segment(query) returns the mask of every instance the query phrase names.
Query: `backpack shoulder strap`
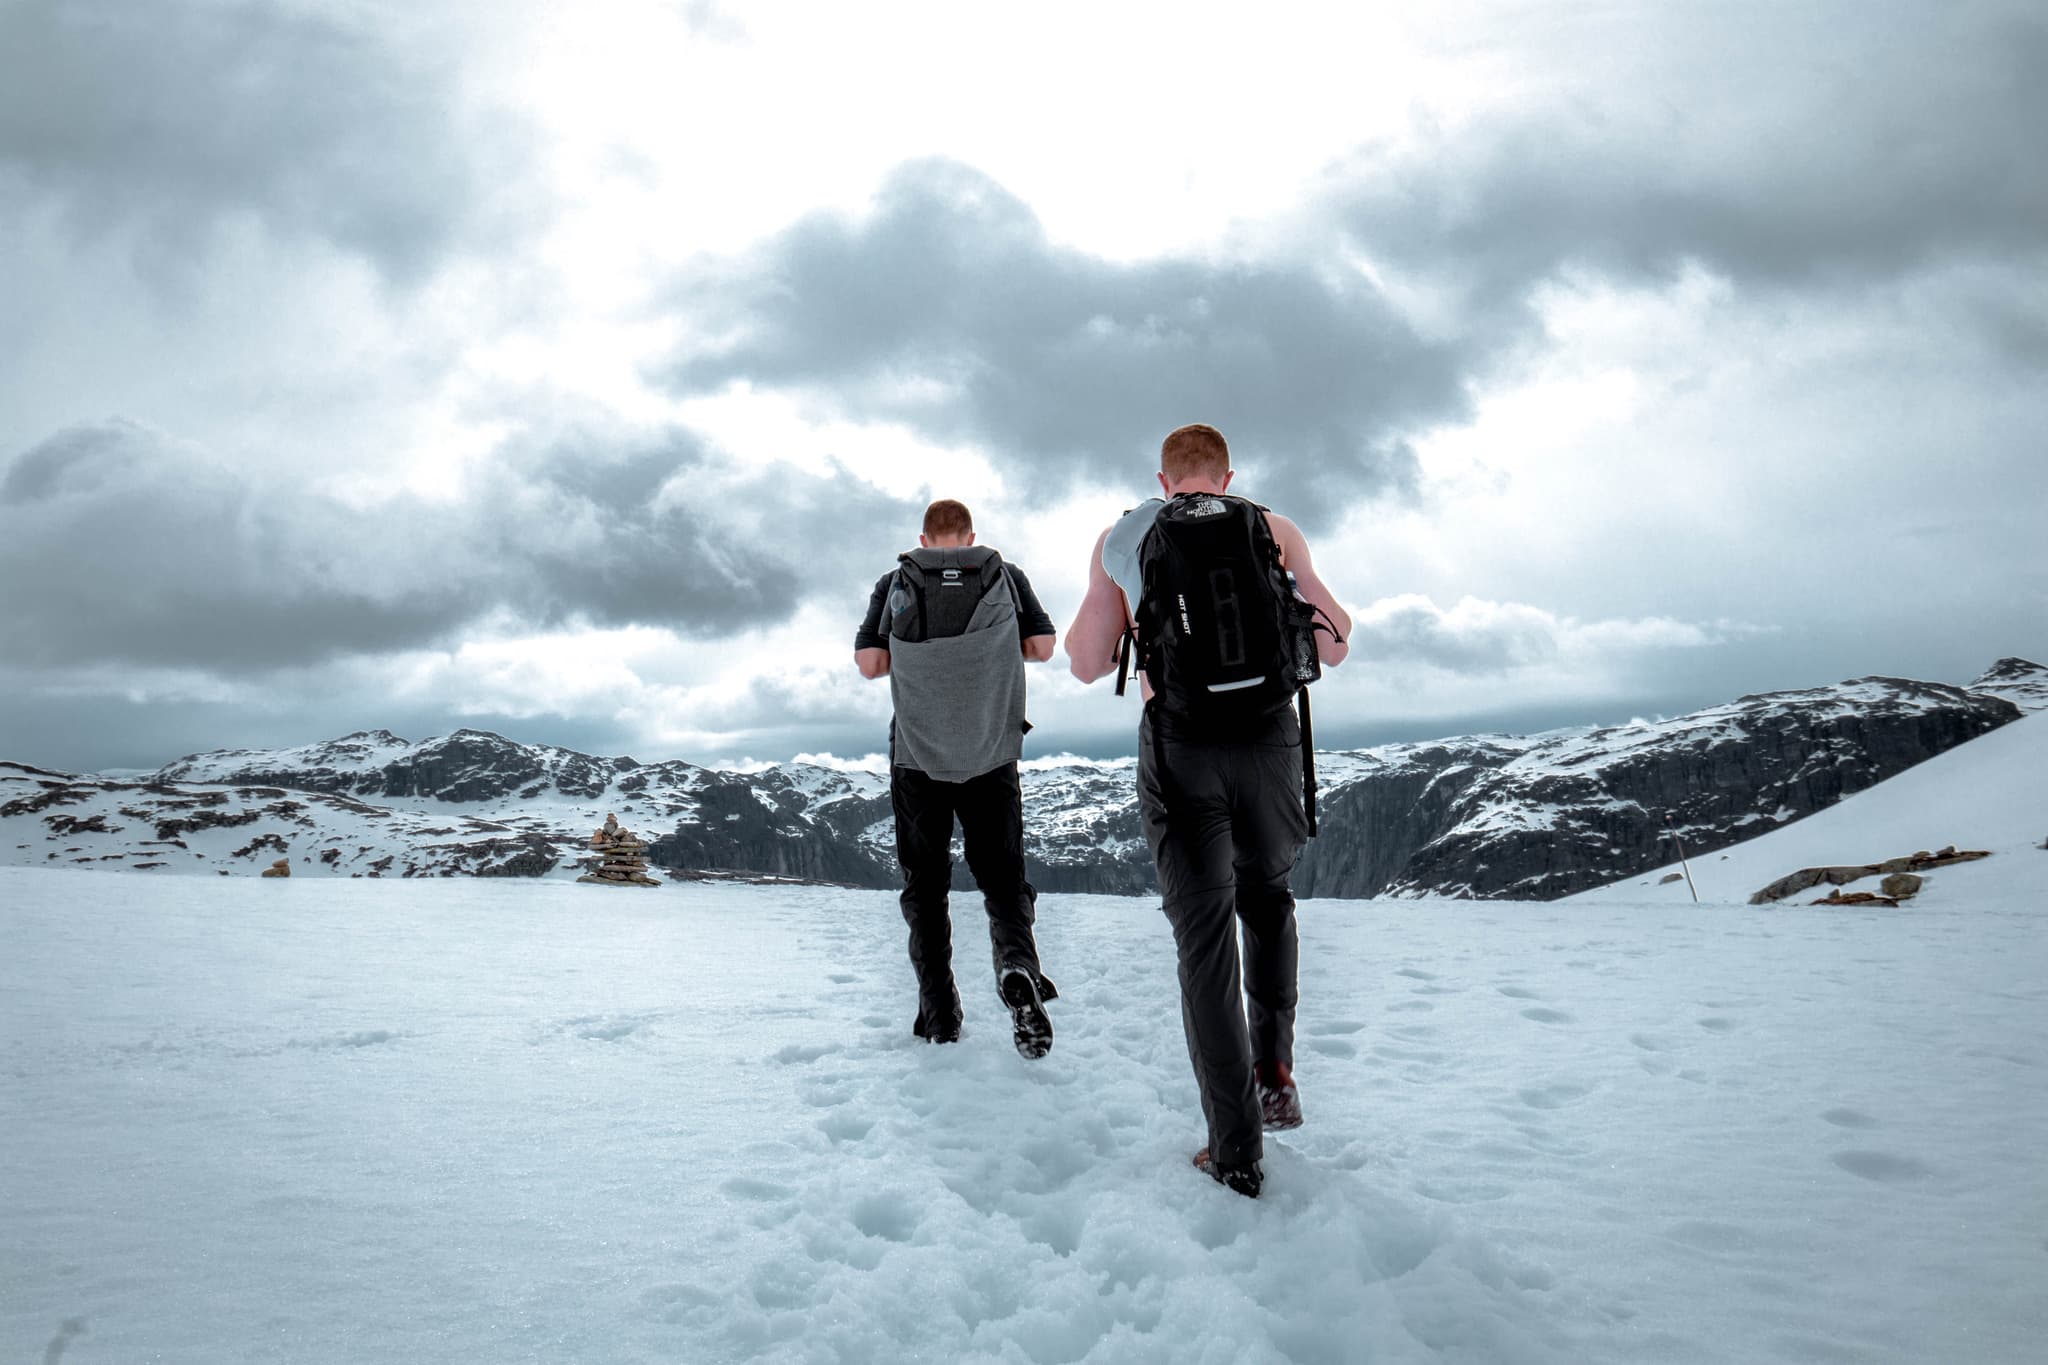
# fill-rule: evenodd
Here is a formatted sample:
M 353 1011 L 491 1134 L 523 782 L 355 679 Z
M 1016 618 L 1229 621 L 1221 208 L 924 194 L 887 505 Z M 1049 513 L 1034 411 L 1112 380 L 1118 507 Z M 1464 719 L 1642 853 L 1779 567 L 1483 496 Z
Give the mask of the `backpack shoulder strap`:
M 915 561 L 909 552 L 899 554 L 892 584 L 891 598 L 899 591 L 909 599 L 908 609 L 898 610 L 891 601 L 890 635 L 900 638 L 909 638 L 896 628 L 915 622 L 917 635 L 922 635 L 926 618 L 925 579 L 923 568 Z

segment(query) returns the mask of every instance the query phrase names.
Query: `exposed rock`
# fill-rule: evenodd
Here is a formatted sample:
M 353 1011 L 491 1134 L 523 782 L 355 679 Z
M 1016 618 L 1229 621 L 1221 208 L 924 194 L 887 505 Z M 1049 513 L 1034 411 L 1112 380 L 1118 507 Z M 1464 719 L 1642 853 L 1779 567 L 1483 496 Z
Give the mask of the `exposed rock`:
M 292 875 L 289 858 L 279 858 L 270 867 L 261 872 L 260 876 L 264 878 L 287 878 Z
M 1773 882 L 1753 895 L 1748 902 L 1753 905 L 1772 903 L 1825 881 L 1840 886 L 1874 875 L 1885 875 L 1885 894 L 1909 896 L 1917 892 L 1924 880 L 1912 874 L 1982 859 L 1992 855 L 1986 851 L 1959 851 L 1952 845 L 1933 853 L 1920 852 L 1909 856 L 1872 864 L 1803 869 Z M 1910 882 L 1913 889 L 1901 893 L 1891 889 L 1895 882 L 1900 885 Z M 1851 903 L 1840 901 L 1830 901 L 1824 903 Z
M 2000 696 L 2028 712 L 2048 711 L 2048 667 L 2018 657 L 2008 657 L 2000 660 L 1969 686 L 1970 691 Z
M 78 817 L 60 814 L 46 817 L 44 823 L 57 837 L 68 837 L 85 833 L 98 833 L 109 834 L 119 832 L 120 827 L 107 825 L 105 814 L 98 814 L 88 817 Z
M 70 784 L 43 782 L 38 784 L 44 789 L 37 795 L 19 798 L 0 805 L 0 818 L 37 814 L 54 806 L 80 803 L 88 799 L 91 793 L 78 784 Z
M 592 835 L 590 844 L 598 853 L 598 866 L 578 879 L 579 883 L 610 885 L 660 886 L 660 882 L 648 875 L 645 854 L 647 846 L 620 825 L 615 814 L 608 814 L 603 827 Z
M 1900 902 L 1892 897 L 1866 892 L 1837 892 L 1809 904 L 1818 905 L 1844 906 L 1851 905 L 1878 905 L 1890 908 L 1898 908 Z
M 1825 882 L 1838 886 L 1848 884 L 1879 871 L 1875 865 L 1861 865 L 1849 866 L 1838 865 L 1802 869 L 1777 880 L 1753 895 L 1748 902 L 1753 905 L 1772 903 Z
M 1684 880 L 1684 873 L 1670 873 L 1659 879 L 1659 885 L 1666 885 L 1678 882 Z
M 1925 883 L 1923 878 L 1908 872 L 1897 871 L 1885 876 L 1880 885 L 1882 895 L 1898 900 L 1904 900 L 1917 894 Z
M 289 844 L 282 836 L 273 832 L 256 836 L 250 843 L 234 851 L 230 856 L 237 858 L 248 858 L 263 850 L 272 850 L 280 854 L 286 854 L 289 850 Z
M 252 807 L 238 811 L 224 812 L 207 809 L 190 816 L 161 820 L 156 824 L 156 837 L 161 840 L 176 838 L 185 834 L 209 829 L 245 826 L 262 818 L 262 812 Z

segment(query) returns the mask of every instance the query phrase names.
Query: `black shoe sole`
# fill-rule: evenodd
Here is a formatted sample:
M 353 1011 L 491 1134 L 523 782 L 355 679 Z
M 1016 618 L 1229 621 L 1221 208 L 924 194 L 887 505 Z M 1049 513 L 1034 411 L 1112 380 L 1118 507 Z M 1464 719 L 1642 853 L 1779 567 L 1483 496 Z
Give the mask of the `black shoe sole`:
M 1018 969 L 1005 973 L 1000 983 L 1000 995 L 1011 1010 L 1013 1019 L 1013 1041 L 1019 1054 L 1027 1059 L 1042 1058 L 1052 1046 L 1053 1030 L 1036 985 L 1029 974 Z

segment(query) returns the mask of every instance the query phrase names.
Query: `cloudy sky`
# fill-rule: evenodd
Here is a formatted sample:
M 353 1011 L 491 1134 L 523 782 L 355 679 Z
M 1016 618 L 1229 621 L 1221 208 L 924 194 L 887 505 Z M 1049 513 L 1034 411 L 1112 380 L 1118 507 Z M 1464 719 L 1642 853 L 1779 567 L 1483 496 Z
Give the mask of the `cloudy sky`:
M 1875 672 L 1966 682 L 2000 655 L 2048 651 L 2048 18 L 2034 0 L 1334 4 L 1041 3 L 1030 8 L 835 0 L 0 0 L 0 756 L 66 768 L 156 764 L 201 747 L 299 742 L 379 725 L 416 738 L 464 725 L 653 761 L 868 754 L 882 743 L 888 694 L 853 673 L 850 638 L 874 579 L 911 542 L 928 497 L 960 496 L 1065 626 L 1097 531 L 1149 489 L 1160 436 L 1185 420 L 1229 434 L 1243 491 L 1297 518 L 1358 622 L 1353 660 L 1318 691 L 1320 732 L 1332 743 L 1613 720 Z M 1136 709 L 1047 667 L 1034 672 L 1035 752 L 1127 750 Z

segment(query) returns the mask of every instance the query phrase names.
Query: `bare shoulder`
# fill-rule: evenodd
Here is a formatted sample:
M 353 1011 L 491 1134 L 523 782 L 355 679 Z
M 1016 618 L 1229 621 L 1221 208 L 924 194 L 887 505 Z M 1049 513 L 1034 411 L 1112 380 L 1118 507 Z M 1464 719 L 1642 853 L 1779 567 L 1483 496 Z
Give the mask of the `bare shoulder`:
M 1280 549 L 1283 563 L 1297 563 L 1308 556 L 1308 546 L 1304 535 L 1293 521 L 1282 514 L 1268 510 L 1265 514 L 1269 530 Z

